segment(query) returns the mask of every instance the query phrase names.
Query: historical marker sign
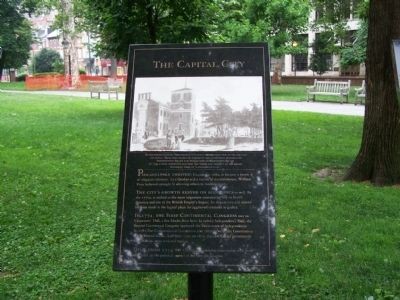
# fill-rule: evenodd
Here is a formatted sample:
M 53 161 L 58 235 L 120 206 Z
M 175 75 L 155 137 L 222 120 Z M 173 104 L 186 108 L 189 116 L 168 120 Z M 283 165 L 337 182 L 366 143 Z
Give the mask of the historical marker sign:
M 266 44 L 206 44 L 202 45 L 135 45 L 130 47 L 127 92 L 125 108 L 115 246 L 114 269 L 121 270 L 197 272 L 275 272 L 275 210 L 274 206 L 269 56 Z

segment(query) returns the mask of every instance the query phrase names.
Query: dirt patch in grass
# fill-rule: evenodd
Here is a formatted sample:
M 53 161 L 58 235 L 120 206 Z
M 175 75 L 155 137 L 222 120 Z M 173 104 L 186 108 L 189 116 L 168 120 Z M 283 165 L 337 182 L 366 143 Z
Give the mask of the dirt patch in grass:
M 327 168 L 320 169 L 313 173 L 313 177 L 321 179 L 327 179 L 335 181 L 342 181 L 344 177 L 345 173 L 345 169 L 337 168 L 331 168 L 327 167 Z
M 1 272 L 0 270 L 0 280 L 1 278 L 14 277 L 18 275 L 19 274 L 15 273 L 7 272 Z

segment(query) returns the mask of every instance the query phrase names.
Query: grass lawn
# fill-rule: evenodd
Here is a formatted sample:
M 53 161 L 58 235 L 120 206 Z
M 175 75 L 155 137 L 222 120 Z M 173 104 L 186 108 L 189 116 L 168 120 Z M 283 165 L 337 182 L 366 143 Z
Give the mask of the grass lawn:
M 123 106 L 122 102 L 93 100 L 52 96 L 0 93 L 0 299 L 186 299 L 186 274 L 166 273 L 118 273 L 111 270 L 112 259 Z M 399 299 L 400 292 L 399 187 L 375 188 L 368 184 L 357 184 L 317 178 L 311 174 L 326 167 L 342 170 L 352 162 L 359 147 L 363 118 L 304 113 L 273 111 L 276 174 L 278 273 L 274 275 L 246 274 L 216 274 L 214 285 L 215 299 L 370 299 Z
M 307 101 L 306 85 L 272 85 L 272 100 L 277 101 Z M 0 89 L 7 90 L 25 90 L 25 86 L 24 82 L 6 83 L 2 82 L 0 85 Z M 317 95 L 316 97 L 317 101 L 339 102 L 340 100 L 337 96 L 321 96 Z M 349 98 L 349 103 L 354 103 L 355 99 L 355 94 L 354 87 L 352 87 Z M 126 85 L 123 85 L 121 92 L 125 92 Z M 82 91 L 87 91 L 87 88 L 83 88 Z
M 25 82 L 0 82 L 0 90 L 25 90 Z
M 307 97 L 306 92 L 306 85 L 279 85 L 273 84 L 275 85 L 271 85 L 272 91 L 271 90 L 272 96 L 272 100 L 276 101 L 280 100 L 287 101 L 305 101 Z

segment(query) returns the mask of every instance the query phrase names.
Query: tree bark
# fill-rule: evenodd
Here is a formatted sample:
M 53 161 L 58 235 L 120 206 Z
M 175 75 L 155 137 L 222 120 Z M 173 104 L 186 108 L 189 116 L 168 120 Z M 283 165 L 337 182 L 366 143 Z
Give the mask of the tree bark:
M 63 17 L 63 26 L 62 30 L 63 32 L 64 52 L 64 61 L 65 75 L 69 77 L 70 82 L 72 88 L 77 88 L 80 82 L 79 73 L 79 66 L 78 55 L 76 47 L 77 41 L 74 19 L 73 4 L 72 0 L 61 0 L 62 9 Z
M 391 45 L 392 39 L 400 38 L 400 0 L 370 0 L 369 15 L 369 25 L 366 70 L 366 78 L 367 90 L 362 141 L 358 155 L 346 175 L 344 179 L 359 181 L 370 181 L 374 184 L 379 186 L 396 184 L 400 182 L 400 108 L 397 100 L 392 57 L 391 52 Z
M 156 17 L 154 8 L 150 5 L 149 5 L 146 10 L 146 15 L 148 31 L 149 36 L 152 43 L 157 43 L 157 36 L 156 21 Z
M 1 83 L 3 70 L 5 58 L 5 51 L 3 48 L 2 54 L 2 58 L 0 60 L 0 81 Z
M 117 60 L 114 56 L 114 58 L 111 58 L 111 68 L 110 77 L 112 78 L 116 78 L 117 76 Z

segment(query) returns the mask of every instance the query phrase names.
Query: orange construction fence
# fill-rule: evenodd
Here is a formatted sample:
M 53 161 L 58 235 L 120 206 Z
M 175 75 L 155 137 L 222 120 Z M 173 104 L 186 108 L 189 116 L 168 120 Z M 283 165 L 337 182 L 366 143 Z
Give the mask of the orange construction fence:
M 33 76 L 26 77 L 25 86 L 27 90 L 54 90 L 67 89 L 71 87 L 71 77 L 67 75 L 37 75 Z M 78 87 L 80 89 L 88 89 L 88 81 L 106 81 L 108 77 L 101 76 L 80 75 Z M 121 76 L 117 76 L 117 78 L 122 78 L 125 83 L 126 81 L 126 75 Z
M 26 89 L 29 90 L 56 90 L 61 89 L 65 86 L 68 85 L 68 81 L 65 75 L 42 75 L 44 76 L 39 75 L 41 76 L 26 77 L 25 84 Z

